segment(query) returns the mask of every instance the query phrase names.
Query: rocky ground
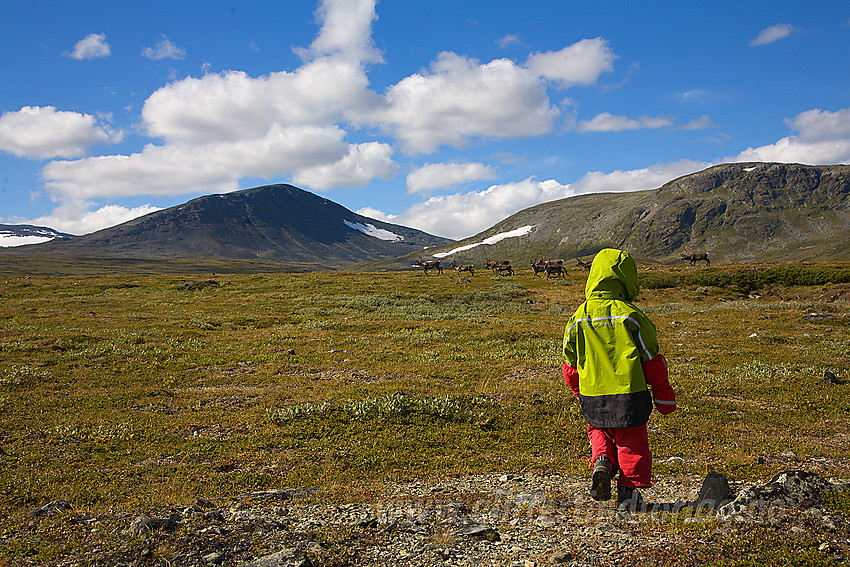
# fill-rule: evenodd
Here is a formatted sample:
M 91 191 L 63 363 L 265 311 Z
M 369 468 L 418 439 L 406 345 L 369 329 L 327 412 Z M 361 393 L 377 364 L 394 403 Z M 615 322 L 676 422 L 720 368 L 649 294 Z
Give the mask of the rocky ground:
M 93 518 L 74 510 L 71 503 L 59 500 L 30 513 L 30 530 L 50 521 L 72 531 L 68 537 L 81 543 L 47 564 L 58 567 L 91 565 L 158 566 L 212 565 L 258 567 L 342 565 L 467 566 L 532 567 L 547 565 L 594 566 L 702 564 L 686 561 L 687 557 L 711 557 L 724 538 L 736 538 L 758 526 L 768 526 L 783 533 L 818 539 L 818 553 L 839 562 L 850 556 L 850 514 L 837 513 L 822 504 L 824 494 L 850 492 L 850 484 L 827 480 L 814 473 L 792 470 L 761 484 L 731 484 L 723 502 L 700 501 L 705 479 L 693 476 L 665 476 L 643 492 L 647 505 L 637 510 L 620 510 L 612 503 L 595 503 L 587 497 L 587 478 L 499 474 L 444 479 L 437 482 L 410 482 L 388 486 L 369 503 L 323 504 L 313 491 L 301 489 L 261 491 L 242 495 L 224 504 L 200 498 L 193 506 L 142 516 L 123 514 Z M 11 565 L 34 564 L 23 557 Z

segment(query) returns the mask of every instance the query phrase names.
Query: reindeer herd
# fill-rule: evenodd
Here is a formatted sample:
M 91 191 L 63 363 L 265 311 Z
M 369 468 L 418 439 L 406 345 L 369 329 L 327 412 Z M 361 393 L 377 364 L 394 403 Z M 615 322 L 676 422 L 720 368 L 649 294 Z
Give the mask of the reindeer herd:
M 563 259 L 549 260 L 539 259 L 531 264 L 531 268 L 535 276 L 541 275 L 548 279 L 566 278 L 567 272 Z M 515 272 L 510 260 L 497 260 L 493 261 L 486 259 L 484 270 L 491 270 L 493 274 L 513 276 Z M 425 261 L 420 257 L 414 266 L 422 268 L 425 274 L 435 270 L 441 275 L 443 271 L 440 260 Z M 690 262 L 693 267 L 699 261 L 705 261 L 707 266 L 711 264 L 707 253 L 693 253 L 689 254 L 681 254 L 680 258 L 685 261 Z M 465 271 L 471 276 L 475 275 L 474 264 L 458 264 L 453 260 L 450 265 L 461 277 Z M 578 257 L 575 267 L 585 270 L 589 270 L 592 264 L 592 260 L 585 261 Z

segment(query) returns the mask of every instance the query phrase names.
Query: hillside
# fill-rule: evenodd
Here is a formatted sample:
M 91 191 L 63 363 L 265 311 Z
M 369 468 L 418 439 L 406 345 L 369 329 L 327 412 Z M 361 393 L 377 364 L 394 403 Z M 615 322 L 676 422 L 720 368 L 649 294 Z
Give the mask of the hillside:
M 586 194 L 546 203 L 518 212 L 476 236 L 430 251 L 448 264 L 453 260 L 483 266 L 487 258 L 510 258 L 515 265 L 524 266 L 539 258 L 587 258 L 603 247 L 625 248 L 646 262 L 667 263 L 677 262 L 681 253 L 707 252 L 712 260 L 721 263 L 850 259 L 850 165 L 817 166 L 767 163 L 737 163 L 720 165 L 672 181 L 657 189 L 639 192 Z M 413 256 L 382 264 L 398 268 L 408 267 Z M 528 234 L 499 240 L 499 236 L 524 228 Z M 483 245 L 487 239 L 498 240 L 495 244 Z
M 244 259 L 309 264 L 320 267 L 338 267 L 357 262 L 401 256 L 427 247 L 449 243 L 449 239 L 433 236 L 417 230 L 375 220 L 355 213 L 336 203 L 289 185 L 272 185 L 225 194 L 204 196 L 175 207 L 151 213 L 120 225 L 69 240 L 24 247 L 7 253 L 43 255 L 68 255 L 173 259 L 186 258 Z

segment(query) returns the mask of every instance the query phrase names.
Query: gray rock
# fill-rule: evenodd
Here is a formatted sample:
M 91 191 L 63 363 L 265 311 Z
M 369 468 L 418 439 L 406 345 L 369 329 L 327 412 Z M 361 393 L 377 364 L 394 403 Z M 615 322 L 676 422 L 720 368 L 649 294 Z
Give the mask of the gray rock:
M 485 524 L 477 523 L 473 522 L 462 526 L 457 529 L 457 535 L 460 536 L 469 538 L 485 540 L 493 542 L 500 540 L 500 536 L 497 530 L 494 528 Z
M 557 523 L 555 519 L 547 515 L 543 515 L 538 517 L 535 521 L 535 525 L 542 528 L 549 528 L 554 527 Z
M 42 517 L 51 516 L 59 512 L 71 510 L 73 506 L 66 500 L 62 499 L 58 499 L 47 504 L 29 513 L 28 516 L 33 517 Z
M 718 508 L 718 517 L 754 517 L 762 520 L 779 508 L 791 507 L 808 508 L 820 502 L 820 494 L 827 492 L 833 492 L 840 489 L 838 485 L 833 485 L 818 474 L 799 470 L 789 470 L 777 474 L 766 484 L 745 489 L 732 501 Z
M 312 564 L 302 551 L 296 548 L 288 548 L 274 554 L 241 564 L 241 567 L 312 567 Z
M 573 560 L 573 556 L 570 552 L 566 551 L 559 551 L 552 554 L 549 558 L 549 562 L 552 564 L 556 564 L 565 563 Z
M 730 501 L 731 493 L 727 478 L 723 475 L 710 470 L 704 480 L 699 493 L 696 504 L 697 508 L 701 510 L 714 510 Z
M 216 565 L 221 564 L 224 560 L 224 556 L 219 553 L 214 552 L 203 556 L 203 561 L 208 564 L 212 564 Z

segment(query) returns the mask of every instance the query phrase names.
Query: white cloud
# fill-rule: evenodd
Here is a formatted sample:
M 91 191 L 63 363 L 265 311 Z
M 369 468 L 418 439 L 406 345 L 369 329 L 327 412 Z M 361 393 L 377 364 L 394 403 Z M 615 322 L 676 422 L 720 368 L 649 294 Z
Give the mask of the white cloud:
M 253 78 L 241 71 L 229 71 L 219 74 L 207 74 L 200 78 L 190 77 L 167 85 L 157 90 L 146 100 L 142 113 L 148 134 L 172 142 L 200 143 L 215 140 L 235 140 L 262 136 L 273 123 L 289 126 L 330 124 L 342 118 L 343 114 L 351 109 L 364 108 L 371 104 L 375 95 L 368 92 L 368 80 L 362 69 L 349 63 L 329 58 L 322 58 L 305 65 L 294 72 L 276 72 L 263 77 Z
M 711 165 L 710 163 L 687 160 L 678 161 L 662 164 L 657 164 L 644 168 L 623 171 L 617 170 L 608 173 L 598 172 L 589 172 L 580 180 L 570 185 L 570 190 L 576 194 L 611 192 L 624 192 L 645 190 L 658 188 L 673 179 L 699 171 Z
M 186 55 L 186 51 L 182 48 L 174 44 L 170 39 L 163 35 L 161 40 L 154 48 L 146 47 L 142 49 L 142 56 L 152 60 L 171 59 L 183 59 Z
M 382 220 L 390 221 L 422 230 L 432 234 L 458 239 L 466 238 L 484 230 L 499 221 L 525 208 L 544 202 L 568 196 L 572 194 L 569 188 L 552 180 L 539 182 L 529 179 L 519 182 L 493 186 L 483 191 L 432 197 L 425 202 L 414 205 L 402 213 L 389 217 L 374 209 L 360 210 L 360 214 Z
M 507 34 L 495 42 L 499 47 L 503 49 L 507 49 L 513 47 L 520 47 L 524 45 L 519 35 L 515 34 Z
M 785 23 L 781 23 L 766 28 L 759 33 L 757 37 L 753 39 L 750 43 L 751 46 L 765 45 L 787 38 L 795 29 L 792 25 Z
M 91 115 L 65 111 L 58 111 L 52 106 L 40 107 L 26 106 L 17 111 L 6 111 L 0 117 L 0 150 L 22 157 L 37 159 L 43 159 L 56 157 L 71 158 L 85 155 L 89 146 L 99 143 L 118 143 L 123 137 L 123 132 L 112 130 L 108 125 L 100 123 Z
M 587 85 L 595 83 L 602 73 L 613 71 L 613 62 L 616 56 L 611 49 L 607 41 L 601 38 L 585 39 L 555 52 L 550 51 L 531 54 L 526 63 L 526 67 L 534 73 L 550 80 L 558 82 L 563 89 L 578 84 Z
M 92 33 L 77 42 L 73 51 L 67 54 L 70 58 L 81 60 L 105 57 L 111 55 L 111 50 L 110 46 L 106 41 L 106 36 L 102 33 L 98 34 Z
M 71 199 L 65 201 L 48 215 L 27 222 L 25 223 L 49 227 L 59 231 L 77 235 L 85 234 L 123 223 L 143 215 L 159 210 L 158 207 L 147 205 L 131 208 L 111 204 L 102 206 L 95 210 L 90 210 L 94 203 L 84 200 Z
M 386 108 L 371 116 L 400 141 L 407 152 L 431 153 L 442 145 L 465 147 L 474 137 L 503 138 L 542 135 L 550 132 L 559 113 L 550 103 L 543 83 L 538 76 L 506 59 L 497 59 L 485 64 L 445 51 L 432 64 L 430 70 L 407 77 L 386 91 Z
M 333 126 L 321 128 L 312 126 L 284 128 L 275 124 L 264 137 L 233 142 L 215 142 L 198 145 L 173 144 L 166 146 L 147 145 L 142 152 L 129 155 L 118 155 L 91 157 L 75 161 L 56 161 L 48 163 L 42 171 L 48 189 L 62 196 L 81 199 L 149 194 L 172 195 L 195 193 L 232 191 L 238 188 L 238 180 L 245 176 L 268 177 L 293 173 L 300 169 L 339 160 L 347 153 L 348 147 L 343 141 L 344 132 Z
M 825 111 L 821 109 L 812 109 L 801 113 L 786 122 L 790 127 L 798 132 L 801 139 L 809 142 L 826 141 L 850 138 L 850 107 L 835 112 Z
M 389 179 L 397 173 L 399 167 L 392 159 L 393 148 L 387 144 L 375 142 L 351 145 L 347 154 L 337 161 L 299 169 L 293 176 L 294 182 L 316 190 L 324 190 L 340 187 L 361 187 L 366 185 L 375 178 Z
M 850 164 L 850 107 L 835 112 L 813 109 L 801 113 L 792 119 L 786 120 L 787 124 L 799 133 L 783 138 L 772 144 L 754 148 L 748 148 L 734 157 L 727 158 L 723 161 L 762 161 L 792 163 L 819 164 Z
M 576 130 L 581 133 L 590 132 L 619 132 L 627 130 L 650 129 L 657 129 L 672 126 L 673 122 L 671 119 L 664 117 L 643 116 L 637 119 L 634 119 L 605 112 L 599 114 L 589 121 L 579 121 L 577 125 Z
M 435 164 L 426 164 L 408 174 L 406 181 L 408 193 L 426 193 L 437 188 L 447 188 L 470 181 L 476 180 L 491 179 L 495 177 L 495 170 L 490 166 L 475 162 L 448 162 Z
M 700 130 L 704 129 L 715 128 L 716 126 L 713 122 L 708 115 L 704 115 L 699 118 L 692 120 L 685 124 L 680 127 L 680 129 L 685 130 Z
M 320 32 L 311 44 L 309 51 L 298 50 L 299 54 L 306 60 L 327 55 L 341 56 L 359 63 L 375 63 L 384 61 L 381 53 L 375 48 L 371 36 L 371 27 L 377 16 L 375 9 L 375 0 L 322 0 L 316 12 L 317 17 L 321 25 Z

